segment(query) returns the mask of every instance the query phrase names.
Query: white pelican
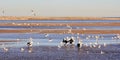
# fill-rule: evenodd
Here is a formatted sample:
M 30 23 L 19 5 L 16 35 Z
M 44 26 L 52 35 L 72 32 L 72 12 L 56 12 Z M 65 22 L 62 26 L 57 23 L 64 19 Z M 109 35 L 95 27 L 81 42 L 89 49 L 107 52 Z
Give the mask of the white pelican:
M 71 37 L 71 39 L 69 39 L 70 44 L 74 44 L 75 40 L 74 41 L 74 37 Z
M 77 45 L 78 48 L 82 48 L 83 44 L 81 39 L 79 37 L 78 40 L 79 41 Z
M 69 37 L 65 38 L 64 38 L 62 42 L 65 46 L 67 45 L 69 41 Z
M 32 38 L 28 39 L 31 41 L 27 42 L 28 47 L 31 47 L 33 43 Z

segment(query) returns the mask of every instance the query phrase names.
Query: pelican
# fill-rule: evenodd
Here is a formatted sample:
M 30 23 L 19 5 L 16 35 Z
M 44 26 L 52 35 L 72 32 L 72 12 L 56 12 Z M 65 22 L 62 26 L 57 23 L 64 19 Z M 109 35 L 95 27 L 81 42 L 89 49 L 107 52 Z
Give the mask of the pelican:
M 74 37 L 71 37 L 70 41 L 69 39 L 70 44 L 74 44 Z
M 78 48 L 82 48 L 83 44 L 81 39 L 79 37 L 78 40 L 79 41 L 77 45 Z
M 78 48 L 82 48 L 82 44 L 83 46 L 82 42 L 78 42 L 77 46 Z
M 28 47 L 31 47 L 32 46 L 32 42 L 27 42 Z
M 68 41 L 68 37 L 66 38 L 64 38 L 62 42 L 64 45 L 67 45 Z
M 28 47 L 31 47 L 33 43 L 32 39 L 31 37 L 29 42 L 27 42 Z

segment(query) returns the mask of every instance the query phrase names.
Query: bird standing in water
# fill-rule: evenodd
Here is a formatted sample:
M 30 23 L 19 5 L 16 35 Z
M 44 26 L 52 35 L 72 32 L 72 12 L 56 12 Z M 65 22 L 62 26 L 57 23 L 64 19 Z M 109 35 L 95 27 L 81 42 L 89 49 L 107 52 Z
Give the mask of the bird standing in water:
M 31 37 L 29 42 L 27 42 L 27 46 L 30 47 L 32 46 L 33 42 L 32 43 L 32 39 Z
M 74 37 L 71 37 L 70 41 L 69 39 L 70 44 L 74 44 Z
M 79 38 L 78 37 L 78 42 L 77 46 L 78 48 L 82 48 L 83 44 L 81 39 Z

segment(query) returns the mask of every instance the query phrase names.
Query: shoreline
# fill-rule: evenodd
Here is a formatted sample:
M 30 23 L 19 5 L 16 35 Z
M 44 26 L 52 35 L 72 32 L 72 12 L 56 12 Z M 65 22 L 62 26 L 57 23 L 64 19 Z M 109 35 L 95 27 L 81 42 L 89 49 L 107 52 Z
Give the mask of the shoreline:
M 35 16 L 0 16 L 0 20 L 120 20 L 120 18 L 116 17 L 113 18 L 109 17 L 49 17 Z

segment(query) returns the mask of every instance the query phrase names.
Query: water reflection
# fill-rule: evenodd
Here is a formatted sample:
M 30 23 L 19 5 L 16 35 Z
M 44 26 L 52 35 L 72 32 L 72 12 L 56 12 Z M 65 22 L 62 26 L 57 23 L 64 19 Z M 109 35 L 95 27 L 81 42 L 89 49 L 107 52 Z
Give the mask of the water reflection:
M 28 52 L 31 53 L 32 53 L 33 49 L 32 47 L 28 47 Z

